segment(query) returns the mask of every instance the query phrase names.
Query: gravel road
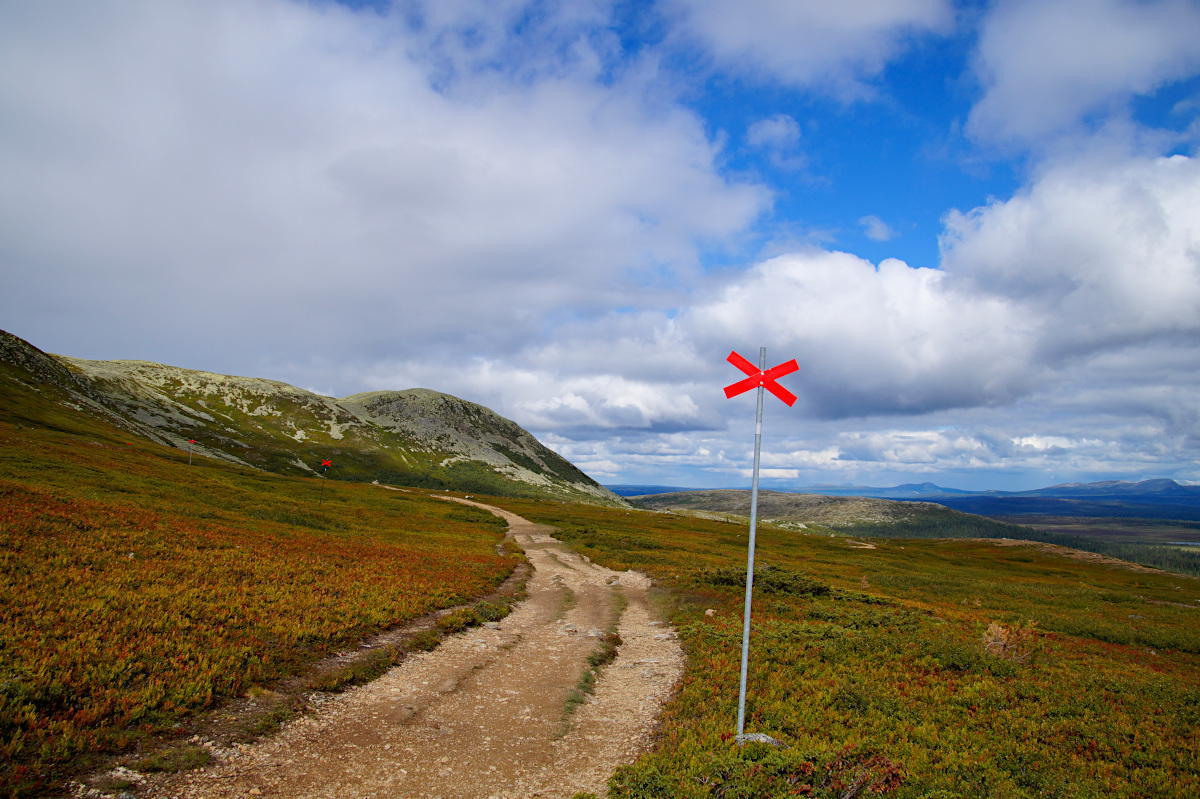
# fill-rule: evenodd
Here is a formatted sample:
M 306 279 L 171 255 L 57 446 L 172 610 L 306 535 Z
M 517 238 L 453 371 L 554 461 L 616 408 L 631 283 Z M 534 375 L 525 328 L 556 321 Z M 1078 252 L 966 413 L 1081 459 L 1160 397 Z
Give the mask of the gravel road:
M 471 629 L 447 639 L 433 652 L 413 655 L 373 683 L 314 702 L 316 710 L 284 726 L 277 734 L 256 744 L 216 750 L 210 767 L 143 784 L 139 796 L 200 798 L 241 796 L 300 797 L 407 797 L 470 799 L 571 796 L 584 790 L 604 797 L 606 781 L 618 765 L 631 761 L 648 746 L 654 720 L 683 670 L 683 654 L 673 629 L 654 620 L 646 598 L 651 581 L 638 572 L 614 572 L 586 561 L 549 535 L 549 530 L 498 508 L 458 499 L 494 512 L 509 521 L 509 535 L 523 547 L 534 569 L 527 585 L 528 598 L 495 626 Z M 567 698 L 586 670 L 586 659 L 601 644 L 596 635 L 615 625 L 623 641 L 615 661 L 603 669 L 592 696 L 568 715 Z

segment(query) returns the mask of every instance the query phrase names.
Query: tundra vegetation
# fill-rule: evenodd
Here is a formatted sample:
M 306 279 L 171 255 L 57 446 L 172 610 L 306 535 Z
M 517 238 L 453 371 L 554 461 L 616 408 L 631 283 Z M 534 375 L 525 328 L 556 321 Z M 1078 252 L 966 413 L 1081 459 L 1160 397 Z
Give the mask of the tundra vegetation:
M 369 485 L 332 483 L 321 493 L 318 480 L 279 477 L 199 457 L 189 468 L 186 453 L 127 437 L 98 423 L 75 431 L 0 422 L 0 783 L 2 796 L 32 796 L 53 788 L 100 753 L 132 750 L 145 737 L 169 732 L 196 712 L 301 670 L 309 663 L 379 631 L 487 593 L 512 573 L 518 557 L 497 552 L 505 527 L 493 514 L 414 493 L 387 491 Z M 479 609 L 489 619 L 500 612 L 491 606 Z
M 814 525 L 800 532 L 763 525 L 759 531 L 746 731 L 766 734 L 786 744 L 784 749 L 753 742 L 740 749 L 731 741 L 736 718 L 747 527 L 742 523 L 547 502 L 501 500 L 497 503 L 534 521 L 553 525 L 579 552 L 610 568 L 646 570 L 673 599 L 673 615 L 689 661 L 677 695 L 665 710 L 654 749 L 613 776 L 609 791 L 613 797 L 925 797 L 1192 797 L 1200 794 L 1200 582 L 1178 574 L 1132 570 L 1055 555 L 1031 545 L 1003 546 L 988 540 L 850 538 Z

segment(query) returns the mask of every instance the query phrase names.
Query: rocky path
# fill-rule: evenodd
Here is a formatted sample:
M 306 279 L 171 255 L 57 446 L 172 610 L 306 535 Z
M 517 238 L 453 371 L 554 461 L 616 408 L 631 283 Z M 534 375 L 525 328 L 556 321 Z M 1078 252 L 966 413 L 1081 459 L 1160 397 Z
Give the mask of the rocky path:
M 315 712 L 286 725 L 273 737 L 255 745 L 216 751 L 213 765 L 145 788 L 140 795 L 195 798 L 249 796 L 300 797 L 432 797 L 471 799 L 530 797 L 570 797 L 580 791 L 604 796 L 607 779 L 618 765 L 632 760 L 648 743 L 651 725 L 683 668 L 683 654 L 673 631 L 653 619 L 647 603 L 648 578 L 636 572 L 615 573 L 584 560 L 548 534 L 548 529 L 491 506 L 468 502 L 503 516 L 510 523 L 509 533 L 524 549 L 535 571 L 527 584 L 528 598 L 500 623 L 451 636 L 432 652 L 412 655 L 377 681 L 324 700 Z M 615 625 L 623 641 L 615 661 L 603 669 L 593 696 L 567 715 L 568 696 L 586 670 L 586 659 L 601 644 L 596 635 Z

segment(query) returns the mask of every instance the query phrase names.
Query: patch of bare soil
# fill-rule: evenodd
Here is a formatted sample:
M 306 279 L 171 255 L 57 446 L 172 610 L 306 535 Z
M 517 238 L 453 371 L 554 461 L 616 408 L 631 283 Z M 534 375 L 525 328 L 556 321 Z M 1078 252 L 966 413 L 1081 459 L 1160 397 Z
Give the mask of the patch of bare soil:
M 656 714 L 682 672 L 683 654 L 673 630 L 654 619 L 648 603 L 649 579 L 640 573 L 605 570 L 574 553 L 548 534 L 549 529 L 489 506 L 471 502 L 507 519 L 510 537 L 523 547 L 534 571 L 526 586 L 527 598 L 502 621 L 447 638 L 435 651 L 411 655 L 377 680 L 341 694 L 318 695 L 310 702 L 310 712 L 284 725 L 275 736 L 255 744 L 210 745 L 214 762 L 204 769 L 168 775 L 134 775 L 138 796 L 203 798 L 236 796 L 485 798 L 568 797 L 582 790 L 604 796 L 607 780 L 617 766 L 630 761 L 648 745 Z M 604 634 L 615 627 L 622 641 L 614 661 L 601 669 L 593 695 L 569 702 Z

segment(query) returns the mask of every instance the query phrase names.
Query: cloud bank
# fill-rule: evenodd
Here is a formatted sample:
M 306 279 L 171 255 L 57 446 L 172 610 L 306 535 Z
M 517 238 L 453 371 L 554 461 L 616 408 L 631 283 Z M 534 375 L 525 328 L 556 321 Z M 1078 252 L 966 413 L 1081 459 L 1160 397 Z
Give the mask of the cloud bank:
M 608 3 L 418 2 L 355 10 L 333 2 L 220 1 L 209 3 L 46 3 L 0 6 L 0 252 L 3 326 L 41 346 L 81 357 L 143 357 L 195 368 L 263 375 L 334 393 L 421 385 L 457 393 L 509 415 L 602 479 L 729 482 L 747 469 L 750 404 L 725 401 L 719 387 L 738 378 L 724 356 L 766 344 L 773 363 L 795 356 L 802 370 L 783 381 L 802 398 L 794 412 L 776 414 L 766 462 L 780 480 L 879 479 L 981 473 L 1036 485 L 1059 477 L 1156 474 L 1199 480 L 1200 173 L 1195 99 L 1184 88 L 1200 74 L 1200 9 L 1188 1 L 1003 0 L 975 13 L 941 0 L 838 4 L 760 0 L 736 8 L 703 0 L 663 0 L 626 25 L 627 7 Z M 812 155 L 822 135 L 840 136 L 868 110 L 898 108 L 889 127 L 915 127 L 892 73 L 948 43 L 964 52 L 962 73 L 938 76 L 973 94 L 944 136 L 959 136 L 977 162 L 995 158 L 1019 176 L 1016 191 L 941 207 L 940 261 L 923 266 L 814 244 L 806 212 L 840 173 Z M 857 198 L 842 224 L 883 249 L 909 241 L 897 236 L 878 197 Z M 1172 90 L 1181 95 L 1170 130 L 1140 119 L 1136 103 Z M 729 108 L 704 105 L 713 85 Z M 755 168 L 734 167 L 741 151 L 755 155 Z M 821 101 L 838 108 L 830 117 L 811 111 Z M 863 146 L 891 147 L 886 135 Z

